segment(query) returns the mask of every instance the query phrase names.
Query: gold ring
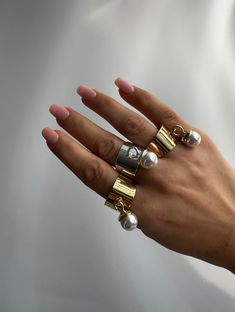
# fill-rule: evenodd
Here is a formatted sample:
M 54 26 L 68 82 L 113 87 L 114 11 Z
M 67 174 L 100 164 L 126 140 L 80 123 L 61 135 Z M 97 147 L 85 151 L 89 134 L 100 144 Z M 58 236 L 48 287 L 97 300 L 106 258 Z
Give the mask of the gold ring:
M 162 125 L 158 131 L 157 132 L 154 138 L 149 144 L 147 147 L 147 149 L 155 153 L 160 158 L 164 157 L 169 152 L 173 150 L 176 146 L 176 142 L 169 131 Z
M 116 210 L 120 213 L 119 218 L 120 223 L 124 229 L 129 231 L 135 229 L 138 224 L 138 220 L 136 215 L 130 211 L 132 203 L 136 193 L 136 186 L 134 182 L 129 178 L 125 176 L 120 173 L 114 183 L 110 192 L 109 193 L 105 202 L 105 205 L 112 208 Z

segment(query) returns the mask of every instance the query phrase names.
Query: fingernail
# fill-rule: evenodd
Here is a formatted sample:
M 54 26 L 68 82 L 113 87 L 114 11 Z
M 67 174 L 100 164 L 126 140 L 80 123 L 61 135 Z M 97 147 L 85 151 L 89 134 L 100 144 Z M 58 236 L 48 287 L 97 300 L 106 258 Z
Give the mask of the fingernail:
M 129 83 L 129 82 L 122 78 L 117 78 L 115 81 L 115 85 L 123 92 L 129 94 L 134 92 L 134 86 Z
M 59 135 L 52 129 L 47 127 L 42 130 L 42 135 L 49 144 L 54 144 L 58 141 L 59 137 Z
M 77 92 L 82 98 L 90 100 L 89 99 L 95 98 L 94 97 L 96 96 L 96 92 L 92 89 L 84 85 L 80 85 L 77 89 Z
M 58 120 L 64 120 L 68 117 L 70 113 L 65 107 L 58 104 L 52 104 L 49 108 L 50 113 L 55 116 Z

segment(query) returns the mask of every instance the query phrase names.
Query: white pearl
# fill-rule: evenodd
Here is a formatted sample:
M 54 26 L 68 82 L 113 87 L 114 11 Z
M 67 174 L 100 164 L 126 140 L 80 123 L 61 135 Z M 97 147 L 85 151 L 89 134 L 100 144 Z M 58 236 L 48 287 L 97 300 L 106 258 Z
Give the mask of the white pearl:
M 191 130 L 190 130 L 183 139 L 183 141 L 187 146 L 191 147 L 195 147 L 200 144 L 201 140 L 201 137 L 199 133 L 195 131 Z
M 143 168 L 149 169 L 155 166 L 156 166 L 157 162 L 158 162 L 158 158 L 156 154 L 153 152 L 146 150 L 144 150 L 142 155 L 140 163 L 142 167 L 145 167 Z
M 121 225 L 125 230 L 130 231 L 136 228 L 138 224 L 138 220 L 136 215 L 130 212 L 125 212 L 127 213 L 121 213 L 119 217 L 119 221 L 121 224 Z

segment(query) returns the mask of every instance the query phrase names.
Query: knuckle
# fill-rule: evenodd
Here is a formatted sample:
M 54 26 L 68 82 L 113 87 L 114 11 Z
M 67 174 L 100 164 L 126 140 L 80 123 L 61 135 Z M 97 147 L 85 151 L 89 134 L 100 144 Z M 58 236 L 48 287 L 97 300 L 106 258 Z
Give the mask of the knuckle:
M 104 169 L 102 165 L 97 161 L 92 161 L 88 166 L 83 169 L 83 173 L 81 175 L 81 179 L 85 184 L 90 185 L 98 185 L 100 182 L 104 174 Z
M 152 105 L 153 101 L 153 99 L 151 95 L 146 91 L 142 89 L 140 89 L 140 98 L 142 106 L 146 106 L 147 107 L 151 105 Z
M 166 108 L 163 114 L 163 123 L 169 124 L 174 123 L 176 122 L 178 118 L 177 119 L 177 114 L 172 110 L 170 108 Z
M 110 137 L 106 138 L 99 138 L 97 141 L 97 147 L 96 145 L 97 154 L 106 160 L 110 162 L 113 162 L 114 157 L 116 153 L 117 148 L 116 147 L 116 143 L 114 138 Z
M 143 132 L 144 128 L 144 120 L 141 116 L 137 115 L 132 115 L 134 116 L 129 116 L 125 121 L 124 128 L 123 126 L 124 135 L 133 139 L 138 138 L 141 132 Z

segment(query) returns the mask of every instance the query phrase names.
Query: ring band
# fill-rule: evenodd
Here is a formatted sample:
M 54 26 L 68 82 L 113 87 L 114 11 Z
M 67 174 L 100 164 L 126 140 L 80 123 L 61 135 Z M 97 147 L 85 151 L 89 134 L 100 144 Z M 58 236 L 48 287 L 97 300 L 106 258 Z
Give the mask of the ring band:
M 164 157 L 167 153 L 171 151 L 176 147 L 176 143 L 174 139 L 171 135 L 169 131 L 162 125 L 151 142 L 149 144 L 147 147 L 148 150 L 154 152 L 160 158 Z
M 124 229 L 129 231 L 135 229 L 138 224 L 138 220 L 135 214 L 130 211 L 131 206 L 136 193 L 136 187 L 133 181 L 125 176 L 121 174 L 119 174 L 112 187 L 112 189 L 109 193 L 105 202 L 105 205 L 114 209 L 120 212 L 119 219 L 121 224 Z
M 169 131 L 162 125 L 156 134 L 154 138 L 149 144 L 147 148 L 150 151 L 154 152 L 160 158 L 164 157 L 167 153 L 171 151 L 175 148 L 178 141 L 180 141 L 185 145 L 189 147 L 195 147 L 199 145 L 201 141 L 201 135 L 197 132 L 193 130 L 185 131 L 185 130 L 182 126 L 177 124 L 177 125 L 173 126 L 171 130 Z
M 128 177 L 132 178 L 134 177 L 138 167 L 141 157 L 143 153 L 143 149 L 140 148 L 128 142 L 126 142 L 126 143 L 122 145 L 117 156 L 116 161 L 116 167 L 119 172 L 122 172 L 122 174 Z
M 135 175 L 139 165 L 147 169 L 149 169 L 153 167 L 157 164 L 158 159 L 156 154 L 152 152 L 138 146 L 136 146 L 129 142 L 125 142 L 121 147 L 117 156 L 115 164 L 116 165 L 116 169 L 124 175 L 132 179 Z

